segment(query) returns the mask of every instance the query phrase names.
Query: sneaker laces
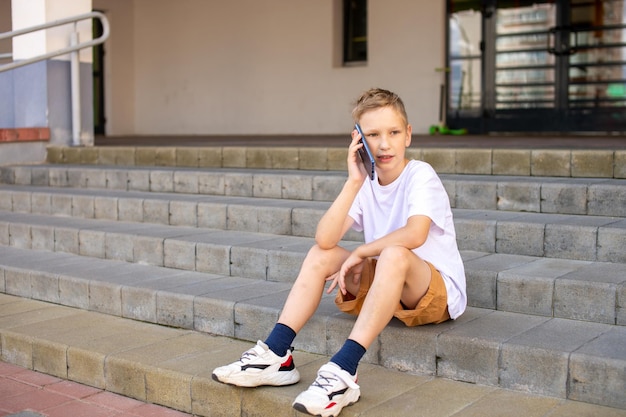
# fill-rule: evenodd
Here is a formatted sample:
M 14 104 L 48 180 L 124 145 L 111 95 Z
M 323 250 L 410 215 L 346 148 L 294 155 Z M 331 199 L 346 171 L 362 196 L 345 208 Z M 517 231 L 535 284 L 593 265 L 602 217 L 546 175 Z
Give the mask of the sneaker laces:
M 264 344 L 262 345 L 260 341 L 254 346 L 254 347 L 248 350 L 243 353 L 239 360 L 242 364 L 252 361 L 266 351 L 262 349 L 266 346 Z
M 321 367 L 319 371 L 316 380 L 312 383 L 312 387 L 315 387 L 325 392 L 331 391 L 336 381 L 340 381 L 352 389 L 359 389 L 359 385 L 352 378 L 347 371 L 343 370 L 337 366 L 335 371 L 332 366 L 327 364 Z

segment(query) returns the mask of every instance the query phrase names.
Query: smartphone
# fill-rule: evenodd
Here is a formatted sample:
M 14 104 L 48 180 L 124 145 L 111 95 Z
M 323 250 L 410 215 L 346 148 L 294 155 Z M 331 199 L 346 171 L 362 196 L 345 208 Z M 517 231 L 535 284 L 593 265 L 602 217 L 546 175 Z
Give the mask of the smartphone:
M 363 133 L 359 124 L 357 123 L 355 127 L 357 131 L 361 136 L 359 143 L 363 143 L 363 147 L 359 148 L 359 155 L 371 180 L 374 180 L 375 170 L 375 161 L 373 156 L 368 146 Z

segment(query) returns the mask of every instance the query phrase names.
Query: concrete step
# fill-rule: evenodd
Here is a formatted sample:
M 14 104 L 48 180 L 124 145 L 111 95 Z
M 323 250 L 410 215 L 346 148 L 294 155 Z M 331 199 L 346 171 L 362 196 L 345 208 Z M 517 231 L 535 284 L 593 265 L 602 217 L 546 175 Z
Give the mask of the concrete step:
M 237 359 L 238 354 L 250 347 L 252 343 L 189 330 L 167 327 L 0 294 L 0 335 L 3 341 L 2 360 L 42 372 L 141 400 L 166 406 L 198 416 L 289 416 L 302 415 L 291 408 L 292 400 L 314 380 L 317 369 L 330 357 L 296 350 L 293 357 L 302 377 L 297 385 L 281 388 L 267 387 L 243 389 L 217 383 L 211 379 L 211 369 Z M 421 373 L 404 372 L 363 362 L 359 368 L 360 401 L 342 412 L 341 416 L 413 416 L 416 409 L 428 411 L 429 415 L 448 417 L 463 415 L 479 415 L 483 417 L 499 417 L 503 415 L 528 415 L 625 417 L 626 410 L 548 396 L 543 396 L 478 384 L 465 383 Z
M 193 398 L 206 406 L 221 407 L 247 406 L 254 398 L 270 396 L 284 406 L 311 380 L 315 371 L 341 344 L 351 328 L 354 318 L 338 312 L 331 296 L 324 296 L 320 308 L 296 339 L 296 361 L 306 369 L 305 382 L 292 390 L 243 390 L 212 383 L 209 378 L 212 367 L 232 361 L 255 340 L 264 338 L 276 319 L 288 292 L 289 284 L 176 270 L 109 260 L 91 259 L 69 254 L 0 247 L 0 283 L 7 295 L 0 295 L 0 326 L 3 360 L 142 399 L 205 415 L 193 408 Z M 626 327 L 621 326 L 474 308 L 470 308 L 460 319 L 439 325 L 407 328 L 394 318 L 364 356 L 361 378 L 364 388 L 375 383 L 378 389 L 364 391 L 364 398 L 373 399 L 385 392 L 385 401 L 362 402 L 362 407 L 393 407 L 397 391 L 380 390 L 381 386 L 411 385 L 421 375 L 431 381 L 433 377 L 626 409 Z M 113 329 L 103 323 L 113 320 L 105 316 L 94 316 L 94 312 L 166 326 L 152 328 L 159 336 L 144 340 L 138 330 L 148 324 L 131 323 L 129 328 L 117 321 Z M 366 376 L 374 369 L 391 378 L 388 383 Z M 367 415 L 360 405 L 345 415 Z M 43 305 L 11 296 L 49 302 L 56 306 Z M 216 341 L 216 336 L 229 336 L 227 340 Z M 232 338 L 249 342 L 242 345 Z M 81 308 L 76 310 L 58 304 Z
M 347 140 L 337 147 L 301 146 L 180 146 L 105 146 L 83 147 L 48 146 L 47 161 L 54 164 L 142 166 L 197 167 L 272 169 L 336 170 L 345 172 L 347 155 Z M 526 147 L 522 149 L 461 147 L 449 146 L 419 148 L 419 142 L 405 151 L 408 158 L 423 160 L 431 164 L 439 174 L 449 174 L 506 175 L 610 178 L 626 178 L 626 149 L 533 149 Z
M 7 184 L 78 188 L 163 192 L 191 194 L 237 196 L 300 200 L 333 201 L 346 179 L 345 171 L 233 169 L 162 167 L 134 167 L 47 165 L 0 167 L 0 182 Z M 453 208 L 476 209 L 626 217 L 626 179 L 577 178 L 565 178 L 538 176 L 509 176 L 440 174 Z
M 0 185 L 0 210 L 15 212 L 132 222 L 268 233 L 279 235 L 313 237 L 319 220 L 331 203 L 325 202 L 265 198 L 127 191 Z M 459 248 L 465 250 L 593 261 L 626 263 L 626 252 L 621 249 L 626 246 L 626 219 L 618 217 L 531 213 L 478 209 L 453 209 Z M 349 230 L 346 240 L 363 241 L 362 234 Z M 5 230 L 9 221 L 7 216 Z
M 311 237 L 283 236 L 267 233 L 139 223 L 5 212 L 0 211 L 0 244 L 14 248 L 42 250 L 184 270 L 286 283 L 293 282 L 307 251 L 315 243 Z M 626 263 L 618 263 L 552 258 L 462 250 L 466 270 L 469 304 L 478 307 L 615 324 L 626 324 Z M 361 242 L 344 240 L 341 244 L 348 249 L 357 247 Z

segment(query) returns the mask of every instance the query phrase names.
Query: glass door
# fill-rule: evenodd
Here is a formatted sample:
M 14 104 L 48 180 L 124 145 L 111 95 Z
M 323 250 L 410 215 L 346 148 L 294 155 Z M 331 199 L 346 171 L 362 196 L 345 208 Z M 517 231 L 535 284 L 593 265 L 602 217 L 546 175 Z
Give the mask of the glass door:
M 569 6 L 570 29 L 569 27 L 570 47 L 567 54 L 568 66 L 568 82 L 567 93 L 569 108 L 568 126 L 573 130 L 588 131 L 626 132 L 626 5 L 624 0 L 606 0 L 602 1 L 572 0 Z
M 547 132 L 626 131 L 626 19 L 625 0 L 586 0 L 556 1 L 492 0 L 478 1 L 458 0 L 448 2 L 448 66 L 447 123 L 453 128 L 467 128 L 473 133 L 534 131 Z

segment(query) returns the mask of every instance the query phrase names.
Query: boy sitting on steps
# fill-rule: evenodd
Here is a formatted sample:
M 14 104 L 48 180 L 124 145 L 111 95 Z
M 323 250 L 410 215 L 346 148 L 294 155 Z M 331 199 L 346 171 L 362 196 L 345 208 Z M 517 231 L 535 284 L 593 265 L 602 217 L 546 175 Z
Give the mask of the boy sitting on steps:
M 337 416 L 343 408 L 360 400 L 360 390 L 357 384 L 357 366 L 367 349 L 394 316 L 410 327 L 458 318 L 466 308 L 466 291 L 464 267 L 457 247 L 452 214 L 447 193 L 435 171 L 426 162 L 405 159 L 405 150 L 410 145 L 412 132 L 403 103 L 397 95 L 387 90 L 371 89 L 360 96 L 352 113 L 354 122 L 359 124 L 375 160 L 375 179 L 370 180 L 358 156 L 360 134 L 354 129 L 348 152 L 348 177 L 340 193 L 319 222 L 315 238 L 316 244 L 309 251 L 274 328 L 265 341 L 260 341 L 232 364 L 216 368 L 212 378 L 219 382 L 246 387 L 295 384 L 301 379 L 293 362 L 291 345 L 297 334 L 316 310 L 321 300 L 326 282 L 330 281 L 328 294 L 338 287 L 335 301 L 340 310 L 358 316 L 348 338 L 341 349 L 318 371 L 317 378 L 307 390 L 298 395 L 293 404 L 297 410 L 316 416 Z M 337 245 L 350 228 L 364 232 L 365 243 L 351 252 Z

